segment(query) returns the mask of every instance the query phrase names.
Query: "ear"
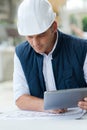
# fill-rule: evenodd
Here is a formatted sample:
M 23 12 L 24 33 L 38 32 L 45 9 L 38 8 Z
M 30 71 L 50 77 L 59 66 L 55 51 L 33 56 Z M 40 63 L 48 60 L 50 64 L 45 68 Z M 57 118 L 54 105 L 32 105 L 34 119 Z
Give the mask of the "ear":
M 52 27 L 52 32 L 57 32 L 57 23 L 58 22 L 54 21 Z

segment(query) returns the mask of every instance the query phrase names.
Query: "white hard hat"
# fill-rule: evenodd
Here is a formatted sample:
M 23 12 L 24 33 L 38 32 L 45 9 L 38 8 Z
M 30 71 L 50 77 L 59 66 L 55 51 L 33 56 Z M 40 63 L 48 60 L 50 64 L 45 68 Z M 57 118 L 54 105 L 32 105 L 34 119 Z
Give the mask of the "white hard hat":
M 55 19 L 56 15 L 53 11 L 51 4 L 47 1 L 49 0 L 23 0 L 23 2 L 19 5 L 18 12 L 18 20 L 17 25 L 19 34 L 25 36 L 39 34 L 44 32 L 51 26 Z

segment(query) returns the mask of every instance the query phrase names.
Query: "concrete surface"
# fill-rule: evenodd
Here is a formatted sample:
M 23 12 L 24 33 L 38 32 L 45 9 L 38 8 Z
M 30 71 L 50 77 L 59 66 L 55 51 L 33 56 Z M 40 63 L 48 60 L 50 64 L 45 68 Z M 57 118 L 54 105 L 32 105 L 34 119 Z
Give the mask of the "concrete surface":
M 0 109 L 3 108 L 9 107 L 14 104 L 13 96 L 13 92 L 12 81 L 7 81 L 5 82 L 0 82 Z
M 0 80 L 1 82 L 11 80 L 13 79 L 13 69 L 14 55 L 14 47 L 6 47 L 8 48 L 4 47 L 6 48 L 0 46 Z

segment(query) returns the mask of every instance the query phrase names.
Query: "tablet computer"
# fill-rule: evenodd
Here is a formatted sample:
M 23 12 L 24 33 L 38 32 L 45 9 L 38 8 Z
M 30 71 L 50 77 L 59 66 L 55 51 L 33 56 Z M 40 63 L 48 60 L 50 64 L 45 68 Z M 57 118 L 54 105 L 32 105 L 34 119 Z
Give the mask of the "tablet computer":
M 78 101 L 83 100 L 85 96 L 86 98 L 87 96 L 87 88 L 77 88 L 79 89 L 75 88 L 77 89 L 68 89 L 64 90 L 50 91 L 45 91 L 44 94 L 44 108 L 45 110 L 52 109 L 59 109 L 68 108 L 77 107 L 78 103 Z

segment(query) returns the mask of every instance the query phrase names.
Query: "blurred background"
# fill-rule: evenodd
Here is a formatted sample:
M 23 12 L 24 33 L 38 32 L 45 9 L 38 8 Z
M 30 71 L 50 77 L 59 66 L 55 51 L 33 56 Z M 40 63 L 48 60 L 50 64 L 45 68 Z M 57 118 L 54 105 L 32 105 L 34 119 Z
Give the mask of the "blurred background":
M 17 10 L 19 3 L 23 0 L 0 0 L 0 108 L 4 107 L 9 106 L 13 103 L 13 90 L 12 86 L 13 72 L 13 63 L 15 46 L 25 39 L 23 38 L 25 37 L 20 37 L 17 31 L 16 23 L 17 21 Z M 87 39 L 87 0 L 49 0 L 51 3 L 53 7 L 53 9 L 56 13 L 56 20 L 58 23 L 58 28 L 65 33 L 75 35 L 75 36 Z

